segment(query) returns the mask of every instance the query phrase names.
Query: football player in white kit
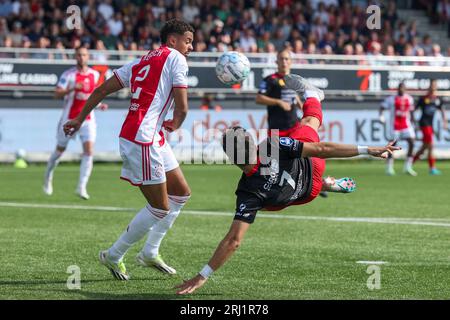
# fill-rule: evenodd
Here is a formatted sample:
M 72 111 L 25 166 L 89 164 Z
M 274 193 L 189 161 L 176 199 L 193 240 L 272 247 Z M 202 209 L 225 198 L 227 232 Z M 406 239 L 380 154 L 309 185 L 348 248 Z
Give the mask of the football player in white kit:
M 98 84 L 99 78 L 99 72 L 89 67 L 88 68 L 89 53 L 86 47 L 78 47 L 75 51 L 75 57 L 78 65 L 65 71 L 61 76 L 57 84 L 55 91 L 55 98 L 64 98 L 64 110 L 57 127 L 57 145 L 55 150 L 48 161 L 44 179 L 43 192 L 48 195 L 52 195 L 53 191 L 53 174 L 56 167 L 69 142 L 73 137 L 65 135 L 62 126 L 65 122 L 78 116 L 85 104 L 89 96 L 94 90 Z M 78 186 L 76 192 L 80 197 L 87 200 L 89 196 L 87 192 L 87 185 L 93 166 L 93 150 L 96 137 L 96 125 L 94 112 L 87 116 L 86 121 L 81 127 L 79 131 L 80 139 L 82 143 L 83 151 L 80 168 L 80 173 Z M 108 106 L 102 102 L 98 107 L 102 110 L 106 110 Z
M 413 124 L 414 120 L 413 112 L 414 110 L 414 101 L 413 97 L 405 93 L 405 85 L 403 82 L 399 84 L 397 95 L 390 96 L 385 99 L 380 106 L 380 121 L 385 124 L 385 119 L 383 114 L 385 110 L 389 110 L 391 114 L 390 119 L 389 136 L 389 140 L 406 140 L 408 144 L 408 149 L 403 171 L 412 176 L 417 176 L 417 173 L 413 169 L 413 152 L 414 148 L 415 132 Z M 395 175 L 394 164 L 394 159 L 392 155 L 389 155 L 386 163 L 386 175 Z
M 67 122 L 64 126 L 65 133 L 71 135 L 80 128 L 90 111 L 108 95 L 125 87 L 130 87 L 132 95 L 128 114 L 123 124 L 119 139 L 121 156 L 123 160 L 121 178 L 128 181 L 133 185 L 138 186 L 148 202 L 137 214 L 117 241 L 107 250 L 101 251 L 99 255 L 100 262 L 107 267 L 117 280 L 128 280 L 129 276 L 123 262 L 123 258 L 128 249 L 148 233 L 148 238 L 143 248 L 136 258 L 139 264 L 146 267 L 154 267 L 167 274 L 176 274 L 175 270 L 164 263 L 158 251 L 161 241 L 189 198 L 191 191 L 169 145 L 165 141 L 162 127 L 170 132 L 179 128 L 182 124 L 188 111 L 187 84 L 188 67 L 186 58 L 193 49 L 192 45 L 194 30 L 188 23 L 173 18 L 163 26 L 160 33 L 162 46 L 114 71 L 114 75 L 94 91 L 88 100 L 82 112 L 74 119 Z M 173 119 L 165 120 L 167 113 L 173 109 Z

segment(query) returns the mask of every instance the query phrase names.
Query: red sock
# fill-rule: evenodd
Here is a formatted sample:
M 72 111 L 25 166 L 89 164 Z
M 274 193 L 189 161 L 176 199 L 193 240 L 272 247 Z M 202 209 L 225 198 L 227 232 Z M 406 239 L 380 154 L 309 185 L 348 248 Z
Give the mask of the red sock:
M 428 157 L 429 168 L 432 169 L 435 167 L 435 158 L 431 156 Z
M 315 98 L 309 97 L 311 98 L 307 98 L 303 105 L 303 117 L 306 117 L 311 116 L 317 118 L 320 122 L 321 125 L 323 117 L 321 104 L 319 100 Z
M 413 157 L 413 163 L 415 163 L 418 159 L 419 161 L 420 156 L 416 155 Z

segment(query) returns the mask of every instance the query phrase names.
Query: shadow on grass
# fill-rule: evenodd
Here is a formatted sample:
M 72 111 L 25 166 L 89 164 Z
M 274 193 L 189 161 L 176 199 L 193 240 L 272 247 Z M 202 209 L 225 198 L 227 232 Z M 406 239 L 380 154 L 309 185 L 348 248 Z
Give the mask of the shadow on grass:
M 8 280 L 6 281 L 0 280 L 0 286 L 26 286 L 31 285 L 29 286 L 38 285 L 66 285 L 68 280 L 49 280 L 43 279 L 41 280 Z M 109 282 L 113 281 L 114 283 L 118 281 L 111 279 L 83 279 L 82 284 L 86 283 Z M 165 279 L 157 278 L 133 278 L 129 281 L 135 282 L 133 281 L 160 281 Z
M 157 293 L 153 292 L 145 293 L 135 293 L 117 294 L 105 292 L 96 292 L 84 290 L 54 289 L 30 288 L 26 288 L 26 292 L 38 292 L 41 294 L 36 294 L 36 299 L 65 300 L 70 300 L 74 299 L 77 300 L 81 299 L 92 300 L 199 300 L 207 298 L 219 299 L 223 294 L 215 293 L 206 294 L 202 293 L 197 293 L 194 295 L 183 296 L 175 294 L 175 290 L 171 293 Z M 24 290 L 22 287 L 20 290 Z

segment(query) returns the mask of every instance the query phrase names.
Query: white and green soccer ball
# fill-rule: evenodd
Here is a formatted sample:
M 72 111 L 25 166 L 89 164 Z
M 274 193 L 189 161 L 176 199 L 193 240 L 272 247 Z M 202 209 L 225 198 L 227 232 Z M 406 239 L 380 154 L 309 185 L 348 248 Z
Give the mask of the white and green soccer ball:
M 245 80 L 248 76 L 250 72 L 250 63 L 247 57 L 241 53 L 234 51 L 229 51 L 231 52 L 226 52 L 220 56 L 216 64 L 215 72 L 218 78 L 224 84 L 229 86 L 240 83 Z

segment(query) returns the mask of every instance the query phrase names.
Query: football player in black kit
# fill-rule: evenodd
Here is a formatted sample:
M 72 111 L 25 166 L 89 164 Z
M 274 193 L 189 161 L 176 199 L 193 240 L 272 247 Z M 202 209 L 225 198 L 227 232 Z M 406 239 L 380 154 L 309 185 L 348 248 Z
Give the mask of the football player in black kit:
M 296 92 L 287 86 L 284 77 L 290 73 L 292 62 L 290 49 L 284 49 L 277 52 L 277 72 L 265 77 L 262 81 L 255 99 L 256 103 L 267 106 L 268 118 L 269 136 L 277 135 L 280 137 L 291 137 L 296 139 L 301 129 L 300 120 L 296 111 L 302 108 L 300 99 Z M 319 196 L 327 197 L 327 191 L 321 191 Z
M 304 131 L 299 132 L 299 139 L 274 136 L 267 139 L 257 148 L 251 137 L 243 128 L 235 127 L 226 130 L 223 137 L 223 148 L 229 159 L 243 171 L 237 190 L 236 212 L 229 231 L 220 243 L 208 263 L 196 276 L 177 286 L 177 294 L 187 294 L 192 293 L 203 285 L 211 274 L 219 268 L 229 259 L 239 246 L 250 225 L 254 221 L 257 211 L 266 209 L 273 210 L 280 210 L 288 206 L 303 204 L 313 200 L 324 186 L 321 176 L 325 167 L 323 159 L 352 157 L 362 154 L 368 154 L 376 157 L 387 158 L 387 154 L 391 154 L 400 148 L 395 146 L 391 143 L 384 147 L 373 147 L 339 144 L 327 142 L 319 142 L 317 131 L 321 124 L 322 118 L 321 106 L 320 102 L 323 98 L 323 92 L 312 86 L 298 75 L 285 76 L 288 86 L 304 97 L 305 101 L 303 109 L 304 113 L 300 123 Z M 337 186 L 332 184 L 324 187 L 333 192 Z M 352 188 L 351 184 L 346 187 Z
M 421 126 L 423 144 L 414 157 L 413 162 L 417 161 L 424 152 L 428 150 L 428 155 L 429 171 L 430 175 L 440 175 L 442 172 L 435 167 L 435 159 L 433 156 L 433 119 L 436 112 L 438 109 L 440 111 L 443 123 L 444 130 L 447 130 L 448 126 L 444 107 L 441 100 L 436 96 L 437 86 L 437 82 L 434 78 L 430 83 L 430 87 L 427 94 L 420 98 L 416 106 L 416 110 L 421 108 L 422 114 L 419 122 L 420 128 Z

